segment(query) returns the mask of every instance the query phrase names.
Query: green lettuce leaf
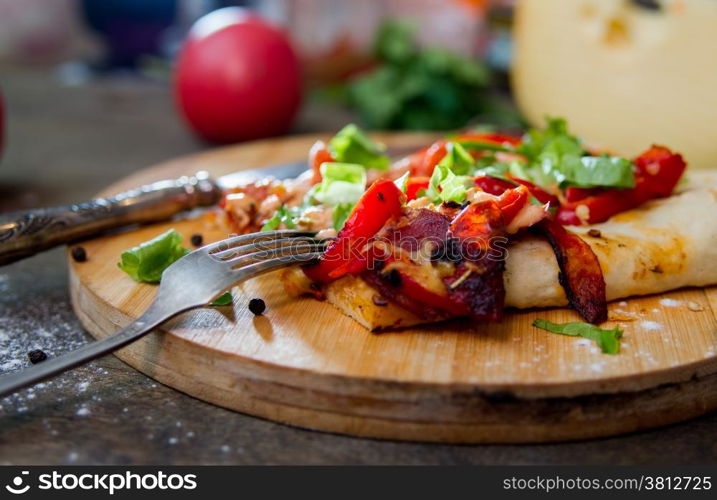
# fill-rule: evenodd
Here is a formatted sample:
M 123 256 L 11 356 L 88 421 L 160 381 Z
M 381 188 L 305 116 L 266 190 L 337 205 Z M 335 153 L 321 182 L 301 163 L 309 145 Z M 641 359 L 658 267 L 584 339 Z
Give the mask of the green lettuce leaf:
M 635 187 L 635 181 L 632 162 L 624 158 L 605 155 L 599 156 L 585 156 L 581 158 L 579 162 L 570 164 L 567 169 L 564 165 L 565 175 L 565 181 L 571 185 L 587 188 L 601 186 L 617 188 L 631 188 Z
M 624 158 L 605 155 L 597 156 L 586 155 L 579 139 L 569 133 L 565 119 L 547 117 L 547 126 L 544 130 L 532 129 L 524 135 L 523 142 L 516 151 L 528 158 L 529 164 L 523 168 L 518 176 L 544 187 L 555 185 L 562 187 L 573 186 L 587 188 L 593 187 L 626 188 L 634 187 L 635 183 L 632 162 Z
M 232 296 L 231 292 L 226 292 L 210 303 L 210 305 L 215 306 L 226 306 L 231 304 L 232 302 Z
M 438 164 L 450 169 L 455 175 L 466 175 L 471 174 L 473 169 L 475 166 L 475 162 L 473 158 L 463 146 L 456 142 L 450 141 L 446 143 L 446 154 Z
M 368 169 L 387 170 L 390 164 L 389 158 L 385 153 L 386 149 L 384 145 L 371 140 L 360 128 L 353 124 L 349 124 L 339 131 L 329 142 L 328 147 L 337 162 L 342 163 L 358 164 Z
M 366 188 L 367 177 L 365 168 L 361 164 L 341 163 L 332 163 L 328 162 L 321 165 L 322 182 L 312 191 L 311 196 L 320 203 L 332 206 L 336 206 L 342 203 L 348 203 L 355 204 L 362 196 Z
M 407 185 L 410 174 L 411 173 L 407 171 L 406 173 L 394 181 L 394 183 L 398 188 L 399 190 L 405 194 L 407 190 Z
M 472 177 L 462 175 L 456 175 L 449 167 L 444 164 L 439 163 L 436 167 L 429 181 L 429 185 L 424 194 L 434 203 L 438 203 L 452 201 L 459 203 L 463 203 L 466 199 L 466 192 L 473 183 Z
M 623 333 L 619 326 L 609 330 L 603 329 L 591 324 L 580 322 L 575 322 L 560 324 L 541 319 L 534 319 L 533 326 L 553 333 L 570 336 L 577 336 L 594 341 L 601 349 L 603 353 L 610 354 L 615 354 L 619 353 L 620 347 L 620 339 Z
M 341 203 L 334 207 L 332 214 L 332 220 L 333 228 L 337 231 L 342 229 L 355 204 L 356 203 Z
M 289 229 L 296 229 L 295 219 L 300 215 L 294 210 L 289 208 L 282 204 L 273 216 L 264 223 L 260 231 L 272 231 L 278 229 L 282 224 Z
M 173 229 L 122 253 L 118 267 L 128 274 L 132 279 L 138 282 L 156 283 L 160 281 L 163 271 L 177 260 L 187 254 L 189 250 L 181 246 L 182 236 Z

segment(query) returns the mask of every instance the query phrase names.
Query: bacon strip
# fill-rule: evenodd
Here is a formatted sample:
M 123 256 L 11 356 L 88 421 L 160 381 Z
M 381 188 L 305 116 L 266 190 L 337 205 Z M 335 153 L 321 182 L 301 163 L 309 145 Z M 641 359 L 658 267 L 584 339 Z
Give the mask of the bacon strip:
M 461 211 L 451 223 L 449 236 L 457 241 L 462 259 L 457 265 L 454 275 L 444 279 L 449 295 L 452 300 L 465 306 L 469 311 L 472 318 L 479 321 L 501 321 L 503 314 L 505 293 L 503 277 L 505 255 L 500 252 L 497 245 L 499 237 L 507 241 L 504 235 L 504 227 L 502 214 L 496 203 L 491 201 L 472 203 Z
M 586 321 L 597 324 L 607 320 L 607 310 L 606 287 L 602 271 L 597 257 L 588 244 L 575 234 L 568 231 L 559 223 L 555 221 L 545 220 L 535 226 L 536 231 L 546 237 L 554 250 L 560 270 L 559 281 L 564 288 L 570 304 Z

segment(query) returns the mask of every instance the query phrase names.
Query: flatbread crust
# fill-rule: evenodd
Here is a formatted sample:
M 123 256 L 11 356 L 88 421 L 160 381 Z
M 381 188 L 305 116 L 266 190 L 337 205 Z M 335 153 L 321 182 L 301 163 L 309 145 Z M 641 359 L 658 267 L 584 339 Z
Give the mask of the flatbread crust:
M 578 234 L 589 244 L 599 259 L 606 283 L 606 293 L 609 301 L 636 295 L 646 295 L 689 286 L 717 285 L 717 173 L 688 171 L 686 183 L 671 197 L 652 201 L 636 209 L 619 214 L 604 223 L 568 228 Z M 524 236 L 509 247 L 504 278 L 506 293 L 506 306 L 520 308 L 559 307 L 568 305 L 565 293 L 558 281 L 559 268 L 553 251 L 546 241 L 532 236 Z M 326 290 L 326 300 L 370 330 L 406 327 L 429 322 L 390 303 L 381 306 L 374 289 L 355 276 L 347 276 L 330 284 Z M 288 293 L 297 294 L 306 289 L 307 280 L 299 268 L 284 271 L 282 278 Z

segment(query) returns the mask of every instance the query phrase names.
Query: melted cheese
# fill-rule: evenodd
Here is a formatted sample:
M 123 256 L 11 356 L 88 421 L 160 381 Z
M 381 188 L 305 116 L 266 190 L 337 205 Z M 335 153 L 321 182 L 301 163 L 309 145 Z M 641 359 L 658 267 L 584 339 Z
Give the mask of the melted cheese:
M 521 0 L 516 10 L 513 86 L 519 106 L 532 124 L 542 126 L 544 114 L 567 117 L 571 128 L 589 143 L 610 148 L 621 154 L 635 156 L 654 143 L 663 144 L 683 154 L 690 166 L 717 168 L 717 0 L 663 0 L 659 11 L 648 10 L 626 0 Z

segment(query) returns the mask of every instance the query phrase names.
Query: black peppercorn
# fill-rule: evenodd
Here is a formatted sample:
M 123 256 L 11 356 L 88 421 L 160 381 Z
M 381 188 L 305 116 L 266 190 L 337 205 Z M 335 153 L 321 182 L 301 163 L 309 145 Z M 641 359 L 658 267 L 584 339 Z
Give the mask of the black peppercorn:
M 84 262 L 87 260 L 87 256 L 86 251 L 83 246 L 77 246 L 72 249 L 71 254 L 73 259 L 77 262 Z
M 250 300 L 248 308 L 255 315 L 260 315 L 264 312 L 266 308 L 266 304 L 261 298 L 255 298 Z
M 47 359 L 47 354 L 43 351 L 39 349 L 36 349 L 29 352 L 28 353 L 28 357 L 30 361 L 32 364 L 36 364 L 43 361 Z
M 197 233 L 198 234 L 193 234 L 190 239 L 191 244 L 195 247 L 199 247 L 202 246 L 203 242 L 203 237 L 202 235 Z
M 395 269 L 393 269 L 387 274 L 387 278 L 391 286 L 395 287 L 397 288 L 401 286 L 402 282 L 402 278 L 399 272 Z

